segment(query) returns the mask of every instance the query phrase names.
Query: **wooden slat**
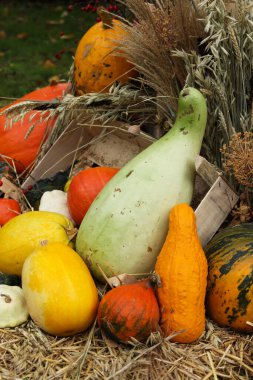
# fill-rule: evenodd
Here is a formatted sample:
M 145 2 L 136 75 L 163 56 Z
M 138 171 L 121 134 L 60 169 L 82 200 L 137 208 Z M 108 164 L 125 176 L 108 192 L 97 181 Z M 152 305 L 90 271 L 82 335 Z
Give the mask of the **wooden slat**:
M 218 177 L 217 179 L 195 211 L 197 226 L 198 235 L 202 245 L 204 247 L 214 235 L 228 216 L 232 209 L 238 201 L 239 197 L 222 177 Z
M 110 128 L 109 126 L 106 128 L 97 127 L 88 123 L 83 125 L 77 125 L 74 120 L 65 130 L 55 143 L 48 151 L 34 169 L 26 180 L 22 183 L 22 188 L 26 189 L 28 186 L 33 184 L 40 179 L 53 177 L 57 172 L 66 170 L 69 166 L 70 167 L 76 157 L 82 152 L 87 151 L 92 142 L 93 150 L 97 143 L 101 148 L 101 142 L 103 138 L 105 143 L 103 150 L 98 147 L 94 152 L 94 156 L 96 153 L 96 161 L 102 163 L 102 155 L 99 160 L 98 153 L 101 150 L 100 154 L 107 153 L 107 163 L 109 167 L 109 163 L 108 149 L 110 149 L 114 161 L 114 165 L 119 167 L 142 150 L 151 144 L 155 140 L 145 134 L 135 136 L 123 130 Z M 112 150 L 115 149 L 117 155 L 120 151 L 122 147 L 121 153 L 125 151 L 125 159 L 122 154 L 119 156 L 118 165 L 116 162 L 115 155 Z M 128 152 L 126 156 L 126 152 L 132 144 L 132 152 Z M 112 132 L 112 136 L 117 136 L 117 139 L 110 138 L 110 131 Z M 93 155 L 90 153 L 87 158 L 91 160 Z M 117 122 L 117 128 L 119 128 L 121 124 Z M 77 156 L 76 152 L 77 148 L 79 151 Z M 118 144 L 114 144 L 116 140 Z M 123 148 L 125 144 L 127 147 Z
M 215 166 L 211 164 L 203 157 L 198 155 L 195 160 L 195 168 L 197 173 L 205 182 L 210 187 L 214 184 L 218 177 L 222 174 Z

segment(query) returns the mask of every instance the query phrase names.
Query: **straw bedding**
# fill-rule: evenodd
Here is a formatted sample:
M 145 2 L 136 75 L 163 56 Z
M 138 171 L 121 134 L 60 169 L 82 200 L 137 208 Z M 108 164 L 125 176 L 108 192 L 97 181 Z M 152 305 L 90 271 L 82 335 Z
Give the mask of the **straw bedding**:
M 134 342 L 128 346 L 108 340 L 95 324 L 86 332 L 70 337 L 62 338 L 49 336 L 37 328 L 31 320 L 25 325 L 11 329 L 0 329 L 0 353 L 1 357 L 0 380 L 45 380 L 59 379 L 64 380 L 80 379 L 127 380 L 141 380 L 145 379 L 156 380 L 178 379 L 182 380 L 195 379 L 253 379 L 253 336 L 243 335 L 219 328 L 207 320 L 205 333 L 197 343 L 189 345 L 183 345 L 175 343 L 170 343 L 168 338 L 163 341 L 159 335 L 152 335 L 145 344 Z
M 190 345 L 184 345 L 170 342 L 168 338 L 164 340 L 157 334 L 152 335 L 144 345 L 133 341 L 131 345 L 125 345 L 111 341 L 103 335 L 95 323 L 87 332 L 64 338 L 54 337 L 44 333 L 30 320 L 27 324 L 11 329 L 0 329 L 0 355 L 1 359 L 0 374 L 0 380 L 49 380 L 53 379 L 70 380 L 78 379 L 127 380 L 162 380 L 253 379 L 253 336 L 236 333 L 219 327 L 207 319 L 205 332 L 199 341 Z M 136 14 L 139 8 L 138 19 L 143 18 L 143 29 L 133 30 L 132 43 L 128 44 L 128 54 L 132 53 L 132 61 L 141 69 L 143 74 L 148 74 L 147 80 L 151 88 L 163 90 L 160 95 L 173 99 L 173 94 L 170 86 L 163 89 L 159 82 L 167 84 L 163 79 L 163 72 L 167 77 L 169 71 L 162 61 L 159 67 L 159 60 L 155 59 L 156 71 L 156 76 L 145 67 L 139 67 L 137 59 L 143 64 L 142 52 L 146 58 L 150 45 L 145 51 L 145 44 L 141 50 L 139 38 L 145 37 L 145 27 L 143 10 L 147 11 L 147 19 L 151 19 L 149 7 L 140 7 L 143 1 L 127 0 L 126 2 Z M 243 80 L 237 82 L 247 88 L 245 84 L 252 75 L 252 64 L 248 65 L 253 54 L 252 47 L 252 26 L 248 19 L 240 18 L 232 26 L 238 28 L 237 39 L 242 35 L 244 51 L 243 58 L 247 64 L 248 72 L 242 64 Z M 117 109 L 112 112 L 110 107 L 103 109 L 106 119 L 113 120 L 125 107 L 127 102 L 129 110 L 133 106 L 129 99 L 141 105 L 150 104 L 129 90 L 116 87 L 111 95 L 115 101 L 113 105 Z M 208 93 L 210 82 L 207 68 L 212 65 L 204 62 L 210 58 L 210 52 L 202 60 L 203 65 L 197 65 L 198 69 L 191 75 L 193 65 L 189 58 L 194 59 L 194 54 L 188 55 L 183 55 L 184 60 L 189 59 L 187 77 L 191 84 L 197 84 Z M 221 25 L 222 36 L 227 30 L 224 26 L 224 19 L 231 20 L 231 15 L 224 17 L 225 7 L 221 0 L 207 1 L 201 1 L 208 9 L 208 25 L 214 25 L 213 30 Z M 93 100 L 104 106 L 109 102 L 104 102 L 103 94 L 99 94 L 95 99 L 83 97 L 73 102 L 72 98 L 65 102 L 72 112 L 87 102 L 86 107 Z M 209 112 L 223 120 L 225 128 L 231 120 L 220 106 L 220 102 L 212 87 L 212 104 L 214 112 Z M 233 50 L 224 45 L 219 51 L 228 52 L 229 59 L 224 63 L 237 61 Z M 227 68 L 214 65 L 220 75 L 216 75 L 222 85 Z M 228 44 L 230 36 L 215 40 L 209 35 L 215 52 L 214 43 L 221 44 Z M 215 136 L 222 141 L 216 129 L 209 129 L 208 141 L 216 141 Z M 243 120 L 249 120 L 239 108 L 230 113 Z M 228 92 L 231 96 L 237 94 L 246 101 L 248 96 L 242 97 L 242 90 L 237 86 L 235 91 Z M 147 116 L 147 107 L 136 110 L 135 114 Z M 156 5 L 160 8 L 163 3 L 174 4 L 174 1 L 162 1 L 156 0 Z M 228 98 L 228 103 L 234 107 L 240 102 L 232 101 Z M 187 2 L 177 1 L 182 10 Z M 234 70 L 231 76 L 227 75 L 227 81 L 233 83 L 229 78 L 234 76 Z M 238 126 L 242 125 L 235 119 L 232 124 Z M 165 114 L 169 120 L 173 110 Z M 154 110 L 149 107 L 149 111 L 152 117 Z M 217 154 L 216 146 L 212 153 Z M 250 124 L 245 130 L 253 128 Z M 223 131 L 221 122 L 219 128 Z M 158 46 L 154 42 L 154 49 Z M 239 5 L 245 2 L 238 1 Z M 155 13 L 154 17 L 161 14 Z M 154 25 L 160 25 L 157 21 Z M 143 39 L 150 42 L 148 38 Z

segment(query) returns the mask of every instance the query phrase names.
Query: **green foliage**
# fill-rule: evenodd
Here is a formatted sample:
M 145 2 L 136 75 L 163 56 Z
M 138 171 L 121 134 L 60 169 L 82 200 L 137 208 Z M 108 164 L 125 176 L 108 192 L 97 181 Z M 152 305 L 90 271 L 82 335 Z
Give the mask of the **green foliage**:
M 1 78 L 0 97 L 18 98 L 25 94 L 49 83 L 50 78 L 56 75 L 63 79 L 68 79 L 68 72 L 73 61 L 73 57 L 78 42 L 87 29 L 96 21 L 96 13 L 84 13 L 78 8 L 74 8 L 72 12 L 68 12 L 65 2 L 54 1 L 50 3 L 41 1 L 0 1 L 0 74 Z

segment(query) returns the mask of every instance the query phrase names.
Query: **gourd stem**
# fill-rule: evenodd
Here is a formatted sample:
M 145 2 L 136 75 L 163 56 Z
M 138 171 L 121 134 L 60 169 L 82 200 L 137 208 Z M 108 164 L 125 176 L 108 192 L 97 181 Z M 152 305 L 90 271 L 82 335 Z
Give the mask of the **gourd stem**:
M 101 7 L 98 7 L 97 12 L 98 16 L 101 18 L 102 24 L 104 29 L 108 29 L 112 27 L 113 23 L 113 19 L 112 14 L 108 13 L 108 12 L 103 6 L 99 6 Z
M 76 229 L 78 228 L 67 228 L 66 231 L 67 236 L 70 242 L 76 235 L 78 230 Z

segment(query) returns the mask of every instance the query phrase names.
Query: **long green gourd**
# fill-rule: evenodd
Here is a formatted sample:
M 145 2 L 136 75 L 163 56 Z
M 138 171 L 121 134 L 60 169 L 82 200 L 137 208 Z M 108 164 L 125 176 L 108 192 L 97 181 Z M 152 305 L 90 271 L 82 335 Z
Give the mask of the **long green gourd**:
M 77 235 L 76 246 L 77 251 L 87 263 L 93 275 L 103 282 L 102 270 L 108 278 L 122 273 L 137 274 L 147 273 L 154 269 L 156 258 L 164 242 L 168 227 L 168 218 L 169 210 L 176 204 L 191 202 L 194 184 L 195 166 L 195 157 L 200 152 L 207 119 L 207 109 L 204 97 L 197 89 L 188 87 L 181 91 L 179 98 L 178 111 L 175 123 L 169 132 L 128 162 L 107 184 L 95 199 L 82 222 Z

